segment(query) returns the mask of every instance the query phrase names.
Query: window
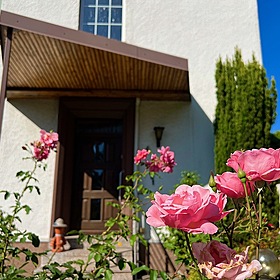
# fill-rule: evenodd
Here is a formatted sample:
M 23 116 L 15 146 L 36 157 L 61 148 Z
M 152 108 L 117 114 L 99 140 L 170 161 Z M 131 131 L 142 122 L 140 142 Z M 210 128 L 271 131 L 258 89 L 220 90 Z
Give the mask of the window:
M 98 35 L 104 36 L 112 39 L 121 40 L 122 26 L 122 0 L 81 0 L 80 28 L 82 30 L 93 34 Z

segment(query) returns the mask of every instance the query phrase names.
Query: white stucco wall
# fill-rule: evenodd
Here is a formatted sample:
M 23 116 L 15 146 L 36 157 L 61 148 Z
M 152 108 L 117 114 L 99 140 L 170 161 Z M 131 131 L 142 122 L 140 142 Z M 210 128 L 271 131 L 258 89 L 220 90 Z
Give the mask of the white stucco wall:
M 188 0 L 181 1 L 175 0 L 151 0 L 147 1 L 139 0 L 125 0 L 124 23 L 123 38 L 125 42 L 161 52 L 181 57 L 187 58 L 189 62 L 190 84 L 191 93 L 208 116 L 210 120 L 214 119 L 215 108 L 216 104 L 214 75 L 216 61 L 220 54 L 224 59 L 228 54 L 231 58 L 234 52 L 234 49 L 237 45 L 241 49 L 245 59 L 251 58 L 252 52 L 254 52 L 258 60 L 261 60 L 261 50 L 258 19 L 257 5 L 256 0 Z
M 40 138 L 40 129 L 51 130 L 57 131 L 58 102 L 55 100 L 13 100 L 15 101 L 5 103 L 4 118 L 1 137 L 0 148 L 0 167 L 1 189 L 8 190 L 11 192 L 20 192 L 23 186 L 15 176 L 18 171 L 22 170 L 27 171 L 34 167 L 29 160 L 22 160 L 22 158 L 29 155 L 21 149 L 22 146 Z M 28 230 L 37 234 L 41 237 L 41 241 L 48 240 L 49 238 L 51 222 L 51 213 L 53 197 L 54 175 L 55 159 L 56 155 L 54 152 L 46 162 L 48 166 L 46 172 L 39 170 L 36 173 L 36 177 L 39 181 L 38 185 L 42 194 L 39 197 L 36 192 L 32 193 L 27 192 L 22 202 L 27 204 L 32 208 L 32 212 L 28 215 L 23 214 L 21 217 L 23 222 L 19 228 L 28 228 Z M 4 202 L 2 194 L 0 197 L 0 204 L 3 210 L 10 211 L 9 207 L 13 204 L 13 197 Z
M 78 29 L 79 23 L 79 10 L 80 0 L 61 0 L 57 1 L 51 0 L 2 0 L 2 4 L 1 9 L 10 12 L 40 20 L 59 25 L 75 29 Z

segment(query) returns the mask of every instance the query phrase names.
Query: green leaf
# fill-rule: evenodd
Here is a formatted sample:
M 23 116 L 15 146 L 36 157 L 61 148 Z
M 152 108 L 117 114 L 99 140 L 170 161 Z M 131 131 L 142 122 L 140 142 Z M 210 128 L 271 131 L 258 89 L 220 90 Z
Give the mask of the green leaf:
M 137 238 L 137 236 L 135 235 L 133 235 L 131 236 L 129 241 L 131 246 L 133 246 Z
M 84 261 L 80 259 L 78 260 L 76 260 L 75 263 L 81 266 L 84 265 Z
M 31 259 L 33 263 L 33 264 L 38 265 L 39 261 L 37 256 L 34 254 L 32 254 Z
M 101 255 L 99 254 L 95 254 L 94 256 L 94 260 L 97 262 L 99 262 L 101 259 Z
M 111 280 L 112 278 L 113 272 L 109 269 L 108 268 L 105 272 L 105 279 L 107 280 Z
M 28 205 L 24 205 L 23 207 L 27 215 L 28 214 L 29 214 L 31 210 L 31 209 Z
M 142 266 L 134 268 L 132 272 L 132 275 L 136 275 L 138 273 L 142 271 L 149 271 L 149 268 L 147 266 L 143 265 Z
M 40 243 L 40 239 L 39 238 L 36 234 L 32 233 L 30 233 L 28 237 L 28 239 L 32 241 L 32 245 L 35 247 L 39 247 Z
M 161 270 L 160 275 L 163 280 L 167 280 L 168 278 L 167 274 L 165 273 L 167 272 L 162 271 Z
M 123 270 L 125 267 L 125 263 L 123 259 L 120 259 L 118 262 L 118 266 L 120 270 Z
M 155 270 L 151 270 L 150 273 L 150 280 L 157 280 L 158 272 Z
M 5 201 L 6 200 L 10 197 L 10 192 L 6 191 L 4 197 Z

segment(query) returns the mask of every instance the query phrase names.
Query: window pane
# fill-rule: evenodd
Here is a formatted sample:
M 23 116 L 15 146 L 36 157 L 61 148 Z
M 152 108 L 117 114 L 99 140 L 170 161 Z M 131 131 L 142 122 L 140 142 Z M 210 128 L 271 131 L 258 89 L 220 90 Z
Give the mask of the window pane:
M 120 8 L 112 8 L 111 11 L 111 22 L 114 23 L 121 23 L 122 21 L 122 9 Z
M 121 40 L 121 28 L 122 30 L 121 26 L 111 26 L 111 39 Z
M 91 199 L 91 203 L 90 216 L 90 220 L 100 220 L 101 218 L 101 199 Z
M 82 30 L 86 32 L 92 33 L 93 35 L 94 31 L 94 25 L 83 25 L 83 26 Z
M 84 5 L 95 5 L 96 4 L 96 0 L 84 0 Z
M 109 0 L 98 0 L 98 5 L 109 5 Z
M 112 5 L 122 5 L 122 0 L 112 0 Z
M 108 26 L 99 26 L 101 25 L 97 26 L 97 35 L 99 35 L 103 36 L 108 37 Z
M 95 8 L 88 7 L 84 7 L 84 16 L 83 21 L 84 23 L 89 22 L 95 22 Z
M 98 8 L 98 23 L 108 23 L 108 8 L 104 8 L 105 7 L 101 8 Z

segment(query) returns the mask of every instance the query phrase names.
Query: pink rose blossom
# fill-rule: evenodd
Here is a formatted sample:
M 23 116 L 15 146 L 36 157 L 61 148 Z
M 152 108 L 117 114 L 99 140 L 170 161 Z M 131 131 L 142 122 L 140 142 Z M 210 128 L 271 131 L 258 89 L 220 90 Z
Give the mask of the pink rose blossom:
M 166 148 L 162 146 L 161 149 L 158 149 L 158 153 L 159 152 L 161 156 L 160 157 L 160 170 L 161 168 L 162 172 L 171 173 L 173 172 L 173 169 L 176 164 L 174 154 L 174 152 L 170 151 L 170 147 L 168 145 Z
M 45 130 L 41 130 L 40 132 L 41 136 L 41 141 L 46 144 L 46 145 L 52 149 L 56 148 L 58 141 L 58 134 L 54 132 L 46 132 Z
M 38 141 L 34 141 L 32 144 L 33 148 L 33 154 L 34 158 L 35 158 L 39 161 L 41 161 L 48 158 L 50 151 L 49 147 L 44 144 L 44 143 L 39 140 Z
M 58 134 L 54 132 L 46 132 L 45 130 L 41 130 L 40 133 L 41 135 L 40 140 L 35 141 L 32 143 L 31 144 L 33 147 L 33 156 L 36 160 L 41 161 L 48 158 L 49 155 L 51 150 L 55 150 L 57 146 L 58 142 Z
M 244 152 L 238 151 L 234 152 L 228 160 L 226 164 L 230 167 L 232 167 L 237 173 L 239 168 L 243 170 L 246 174 L 247 179 L 253 181 L 264 181 L 271 182 L 280 179 L 280 149 L 275 150 L 271 148 L 268 149 L 262 148 L 258 150 L 257 149 L 249 150 Z
M 134 158 L 135 165 L 136 164 L 140 164 L 145 165 L 147 169 L 151 172 L 159 172 L 172 173 L 173 169 L 176 164 L 175 159 L 174 152 L 170 151 L 170 147 L 169 146 L 165 147 L 162 146 L 158 151 L 160 153 L 160 157 L 155 154 L 151 154 L 151 157 L 148 161 L 147 157 L 150 153 L 151 152 L 145 149 L 141 150 L 139 150 Z
M 145 160 L 150 153 L 150 151 L 145 149 L 141 149 L 143 150 L 138 150 L 136 156 L 134 158 L 134 163 L 137 164 L 141 163 L 142 160 Z
M 244 186 L 237 174 L 238 173 L 226 172 L 225 172 L 221 175 L 217 175 L 214 177 L 216 184 L 217 189 L 231 198 L 244 198 L 246 195 L 245 191 Z M 254 186 L 253 182 L 247 181 L 246 183 L 247 193 L 249 196 L 254 189 Z
M 249 247 L 247 247 L 245 251 L 239 254 L 238 254 L 233 250 L 218 241 L 214 240 L 206 244 L 200 242 L 192 244 L 193 253 L 198 262 L 198 265 L 202 273 L 209 279 L 238 280 L 242 280 L 250 278 L 256 273 L 262 269 L 260 262 L 254 259 L 250 264 L 248 261 L 248 253 Z
M 158 192 L 155 193 L 155 200 L 151 201 L 153 205 L 147 210 L 147 223 L 152 226 L 156 227 L 167 226 L 174 228 L 180 229 L 189 233 L 202 233 L 213 234 L 217 232 L 218 228 L 212 223 L 220 220 L 227 215 L 230 211 L 222 212 L 225 206 L 227 201 L 226 195 L 220 193 L 216 193 L 209 187 L 204 187 L 197 185 L 191 187 L 187 185 L 181 185 L 176 189 L 175 193 L 171 195 L 161 194 Z

